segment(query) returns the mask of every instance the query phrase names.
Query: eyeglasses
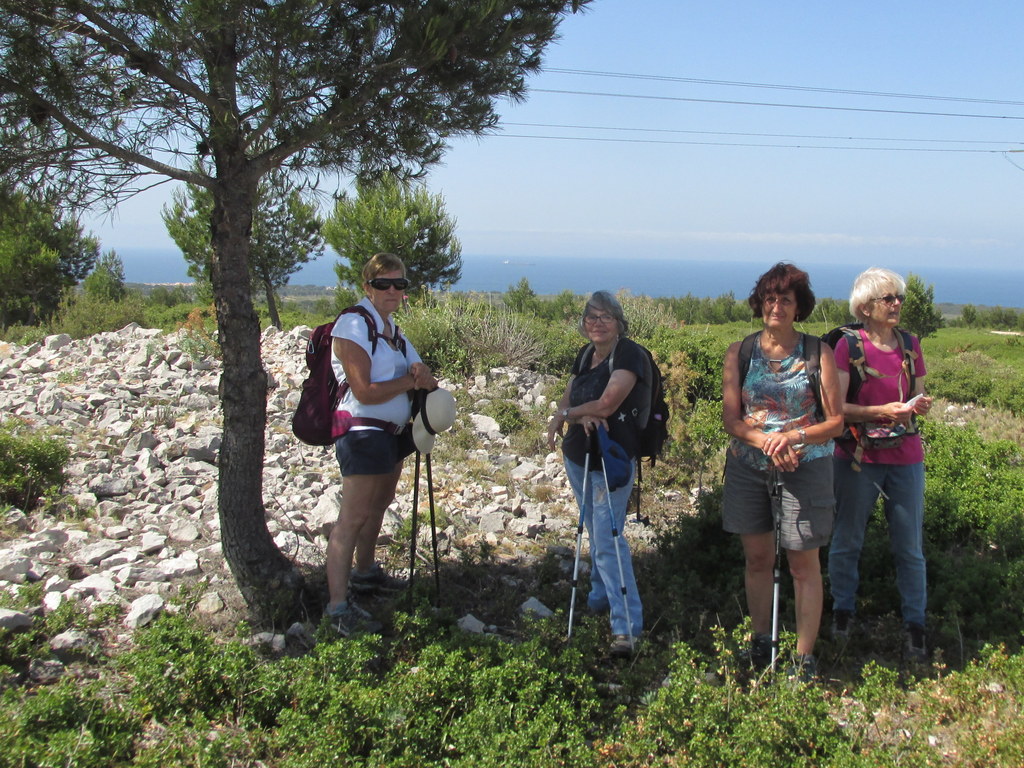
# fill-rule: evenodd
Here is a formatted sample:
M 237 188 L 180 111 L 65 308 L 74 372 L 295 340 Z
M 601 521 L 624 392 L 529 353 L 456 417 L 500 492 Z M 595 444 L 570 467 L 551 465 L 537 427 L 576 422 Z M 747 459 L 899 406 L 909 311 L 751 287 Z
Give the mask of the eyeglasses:
M 873 298 L 872 301 L 880 301 L 889 306 L 894 306 L 898 302 L 901 304 L 905 302 L 906 296 L 903 294 L 888 294 L 883 296 Z
M 588 325 L 605 324 L 609 324 L 614 322 L 615 318 L 609 314 L 593 315 L 588 314 L 584 316 L 584 320 Z
M 380 291 L 385 291 L 391 288 L 401 291 L 406 290 L 410 285 L 410 281 L 406 278 L 374 278 L 368 281 L 371 287 Z
M 764 304 L 769 305 L 776 305 L 786 307 L 792 306 L 795 302 L 794 299 L 788 296 L 778 296 L 770 295 L 764 298 Z

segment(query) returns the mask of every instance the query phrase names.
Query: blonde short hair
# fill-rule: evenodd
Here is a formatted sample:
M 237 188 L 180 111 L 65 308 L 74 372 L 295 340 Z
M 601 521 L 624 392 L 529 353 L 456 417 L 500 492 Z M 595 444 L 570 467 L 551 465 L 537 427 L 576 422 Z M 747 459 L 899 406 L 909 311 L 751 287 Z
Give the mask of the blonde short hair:
M 906 288 L 906 283 L 903 277 L 891 270 L 878 267 L 872 267 L 859 274 L 854 282 L 849 299 L 849 313 L 862 323 L 867 317 L 862 310 L 863 306 L 875 299 L 888 293 L 905 294 Z
M 405 278 L 406 274 L 406 269 L 404 264 L 400 258 L 395 254 L 382 252 L 374 255 L 365 263 L 362 269 L 362 275 L 364 284 L 384 273 L 395 271 L 400 271 Z

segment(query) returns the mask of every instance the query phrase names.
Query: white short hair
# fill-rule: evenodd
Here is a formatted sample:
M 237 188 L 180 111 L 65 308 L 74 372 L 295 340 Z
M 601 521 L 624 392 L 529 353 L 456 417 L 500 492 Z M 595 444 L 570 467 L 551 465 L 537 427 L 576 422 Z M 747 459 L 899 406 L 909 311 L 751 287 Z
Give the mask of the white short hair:
M 878 298 L 888 293 L 905 294 L 906 284 L 904 278 L 894 271 L 884 268 L 872 267 L 859 274 L 854 282 L 849 299 L 849 313 L 859 321 L 863 322 L 867 318 L 861 308 L 873 299 Z

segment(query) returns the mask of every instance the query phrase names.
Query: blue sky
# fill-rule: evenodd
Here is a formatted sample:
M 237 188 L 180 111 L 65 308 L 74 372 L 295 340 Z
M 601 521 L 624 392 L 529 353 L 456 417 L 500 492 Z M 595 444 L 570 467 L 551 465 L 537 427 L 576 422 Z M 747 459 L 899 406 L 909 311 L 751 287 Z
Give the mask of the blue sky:
M 596 0 L 586 13 L 567 18 L 524 104 L 501 104 L 503 125 L 495 136 L 457 140 L 426 182 L 457 220 L 464 255 L 650 257 L 764 261 L 785 258 L 800 263 L 853 261 L 871 264 L 974 266 L 985 269 L 1021 269 L 1024 240 L 1024 152 L 1005 154 L 1005 150 L 1024 150 L 1024 64 L 1019 41 L 1024 33 L 1024 4 L 1000 2 L 746 2 L 690 3 L 679 0 Z M 85 227 L 123 257 L 131 281 L 138 253 L 175 250 L 158 215 L 170 192 L 165 187 L 126 203 L 112 219 L 85 220 Z M 947 100 L 855 94 L 850 91 L 943 97 Z M 652 77 L 577 74 L 560 70 Z M 791 105 L 767 106 L 719 102 L 754 102 Z

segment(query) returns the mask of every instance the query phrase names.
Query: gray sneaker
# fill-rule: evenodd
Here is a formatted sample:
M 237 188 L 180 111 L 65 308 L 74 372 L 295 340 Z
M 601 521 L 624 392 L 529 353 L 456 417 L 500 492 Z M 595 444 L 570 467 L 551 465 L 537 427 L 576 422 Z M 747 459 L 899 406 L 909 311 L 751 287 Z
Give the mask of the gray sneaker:
M 396 593 L 408 588 L 408 580 L 400 579 L 390 576 L 379 563 L 375 563 L 368 572 L 362 572 L 354 569 L 350 572 L 349 581 L 349 589 L 357 594 L 366 595 L 378 593 Z
M 913 623 L 908 623 L 905 628 L 904 655 L 907 660 L 913 662 L 923 663 L 929 661 L 929 655 L 926 642 L 925 630 L 923 626 Z
M 339 634 L 346 637 L 359 633 L 379 633 L 383 626 L 380 622 L 375 621 L 369 613 L 360 607 L 350 598 L 347 602 L 328 607 L 327 614 L 330 619 L 332 628 Z

